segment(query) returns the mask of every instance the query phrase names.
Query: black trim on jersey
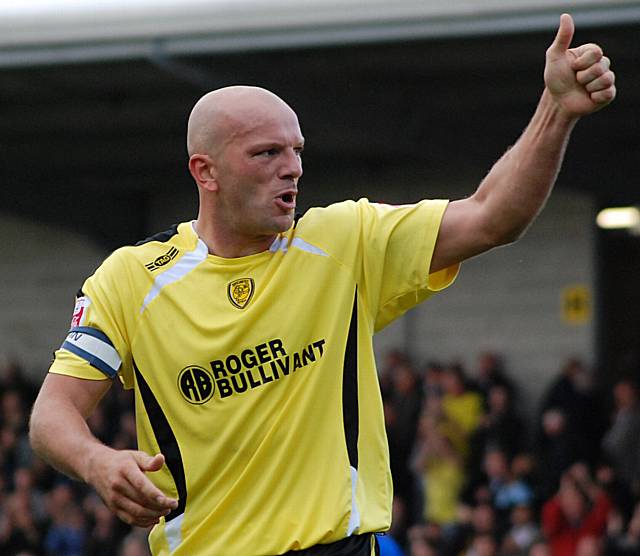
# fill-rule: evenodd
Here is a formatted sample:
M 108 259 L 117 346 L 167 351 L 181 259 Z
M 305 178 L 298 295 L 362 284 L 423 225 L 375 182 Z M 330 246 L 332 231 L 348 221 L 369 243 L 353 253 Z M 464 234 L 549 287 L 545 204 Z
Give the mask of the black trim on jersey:
M 306 549 L 287 551 L 283 556 L 371 556 L 372 538 L 374 543 L 376 556 L 380 555 L 377 539 L 371 532 L 359 535 L 354 535 L 332 543 L 315 545 Z
M 85 294 L 84 293 L 81 288 L 77 291 L 76 296 L 76 298 L 84 297 Z
M 157 233 L 147 238 L 137 242 L 135 245 L 138 246 L 154 241 L 165 242 L 178 233 L 177 229 L 179 224 L 175 224 L 170 228 L 162 232 Z
M 294 221 L 293 228 L 295 229 L 299 220 L 304 216 L 304 213 L 295 213 L 294 216 Z
M 133 365 L 139 390 L 153 431 L 161 452 L 165 458 L 165 462 L 173 478 L 178 494 L 178 506 L 164 518 L 167 522 L 185 512 L 187 498 L 186 481 L 183 462 L 177 440 L 159 404 L 134 361 Z
M 357 320 L 358 304 L 358 293 L 356 286 L 352 314 L 344 356 L 343 369 L 343 383 L 342 387 L 343 401 L 343 413 L 345 436 L 350 465 L 354 468 L 358 469 L 358 447 L 359 425 L 358 384 L 358 324 Z

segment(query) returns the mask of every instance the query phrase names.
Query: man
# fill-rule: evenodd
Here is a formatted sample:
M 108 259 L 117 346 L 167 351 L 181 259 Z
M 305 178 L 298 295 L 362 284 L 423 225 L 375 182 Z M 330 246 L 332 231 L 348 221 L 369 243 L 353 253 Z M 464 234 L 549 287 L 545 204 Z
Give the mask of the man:
M 606 431 L 602 440 L 602 448 L 614 467 L 617 477 L 632 494 L 637 497 L 640 493 L 640 403 L 638 387 L 633 379 L 625 377 L 617 381 L 613 388 L 614 410 L 611 423 Z
M 205 95 L 193 108 L 188 127 L 189 169 L 199 189 L 199 217 L 136 246 L 114 252 L 79 291 L 70 331 L 43 384 L 30 421 L 33 447 L 58 469 L 93 486 L 107 504 L 123 521 L 144 527 L 151 526 L 150 543 L 154 554 L 247 556 L 257 554 L 374 554 L 376 532 L 389 528 L 392 492 L 382 408 L 371 343 L 373 333 L 453 280 L 461 261 L 519 237 L 541 209 L 556 177 L 570 132 L 579 117 L 607 105 L 615 96 L 614 76 L 599 46 L 590 44 L 569 50 L 573 34 L 572 17 L 563 14 L 557 36 L 548 51 L 543 96 L 528 128 L 485 178 L 473 196 L 456 202 L 426 201 L 410 206 L 390 207 L 359 200 L 311 210 L 296 222 L 294 215 L 304 140 L 294 111 L 280 99 L 266 90 L 248 87 L 225 88 Z M 100 443 L 90 432 L 85 421 L 117 375 L 127 388 L 135 388 L 139 451 L 116 451 Z

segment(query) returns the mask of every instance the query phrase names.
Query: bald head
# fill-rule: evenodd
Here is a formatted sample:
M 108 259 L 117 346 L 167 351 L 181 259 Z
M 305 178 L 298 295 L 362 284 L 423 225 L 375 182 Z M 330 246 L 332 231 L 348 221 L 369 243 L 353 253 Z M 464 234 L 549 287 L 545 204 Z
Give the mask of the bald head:
M 292 109 L 281 99 L 273 93 L 263 88 L 246 86 L 231 86 L 212 91 L 201 97 L 192 110 L 188 121 L 187 138 L 187 148 L 189 156 L 196 154 L 214 154 L 237 134 L 246 132 L 263 120 L 281 115 L 288 117 L 296 117 Z

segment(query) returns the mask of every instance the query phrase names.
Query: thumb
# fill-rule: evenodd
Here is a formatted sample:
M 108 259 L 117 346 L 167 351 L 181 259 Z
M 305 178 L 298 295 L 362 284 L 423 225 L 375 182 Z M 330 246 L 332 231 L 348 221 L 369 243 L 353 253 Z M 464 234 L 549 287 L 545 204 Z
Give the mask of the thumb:
M 559 53 L 565 52 L 569 47 L 573 38 L 575 27 L 571 15 L 565 13 L 561 15 L 560 22 L 556 36 L 549 50 Z
M 141 470 L 146 471 L 157 471 L 161 469 L 164 463 L 165 459 L 163 455 L 159 453 L 153 456 L 141 451 L 134 451 L 133 454 L 136 461 Z

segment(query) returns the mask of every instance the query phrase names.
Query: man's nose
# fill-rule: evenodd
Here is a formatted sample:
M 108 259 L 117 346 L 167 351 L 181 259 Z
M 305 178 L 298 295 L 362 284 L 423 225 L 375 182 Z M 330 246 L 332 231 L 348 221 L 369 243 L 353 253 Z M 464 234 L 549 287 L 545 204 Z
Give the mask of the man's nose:
M 286 158 L 282 167 L 280 177 L 283 179 L 292 179 L 297 180 L 303 175 L 302 161 L 299 153 L 292 149 L 287 151 Z

